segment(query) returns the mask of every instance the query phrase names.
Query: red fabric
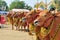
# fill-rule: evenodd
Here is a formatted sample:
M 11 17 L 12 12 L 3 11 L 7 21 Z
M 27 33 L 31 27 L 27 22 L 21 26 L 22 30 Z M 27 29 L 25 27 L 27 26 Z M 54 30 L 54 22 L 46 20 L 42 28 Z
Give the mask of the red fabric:
M 1 16 L 1 21 L 0 22 L 1 24 L 5 24 L 6 20 L 5 20 L 4 16 Z
M 1 14 L 0 16 L 0 24 L 1 22 Z

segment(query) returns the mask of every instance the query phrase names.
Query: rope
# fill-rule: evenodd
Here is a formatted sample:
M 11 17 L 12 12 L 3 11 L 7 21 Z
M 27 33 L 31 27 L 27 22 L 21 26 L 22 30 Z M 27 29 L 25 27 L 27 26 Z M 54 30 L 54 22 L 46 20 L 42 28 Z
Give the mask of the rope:
M 52 40 L 56 40 L 54 38 L 56 37 L 58 32 L 59 32 L 60 28 L 60 24 L 56 31 L 52 39 Z
M 46 37 L 51 31 L 54 20 L 52 18 L 52 20 L 48 28 L 47 27 L 47 32 Z

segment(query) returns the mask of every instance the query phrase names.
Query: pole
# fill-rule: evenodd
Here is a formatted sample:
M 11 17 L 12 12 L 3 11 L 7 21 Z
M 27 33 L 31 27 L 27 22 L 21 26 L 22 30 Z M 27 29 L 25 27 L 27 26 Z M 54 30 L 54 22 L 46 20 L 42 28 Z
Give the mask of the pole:
M 45 1 L 46 5 L 45 10 L 47 10 L 47 0 Z
M 38 10 L 38 0 L 37 1 L 36 9 L 37 8 Z

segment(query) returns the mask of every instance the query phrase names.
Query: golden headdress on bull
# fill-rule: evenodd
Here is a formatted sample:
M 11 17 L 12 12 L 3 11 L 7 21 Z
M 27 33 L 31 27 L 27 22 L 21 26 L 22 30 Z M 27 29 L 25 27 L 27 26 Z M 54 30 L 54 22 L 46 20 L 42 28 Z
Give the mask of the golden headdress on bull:
M 31 10 L 30 13 L 36 12 L 36 10 Z
M 33 9 L 32 11 L 31 9 L 31 14 L 33 12 L 38 13 L 43 12 L 43 10 L 37 9 Z

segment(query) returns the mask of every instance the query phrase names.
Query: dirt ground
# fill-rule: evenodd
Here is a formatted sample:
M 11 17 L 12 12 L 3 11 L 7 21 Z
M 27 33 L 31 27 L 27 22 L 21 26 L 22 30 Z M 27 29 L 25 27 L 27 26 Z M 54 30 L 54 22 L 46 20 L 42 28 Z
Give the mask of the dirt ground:
M 21 31 L 11 30 L 11 25 L 5 25 L 5 27 L 1 28 L 0 31 L 0 40 L 35 40 L 35 36 L 30 36 L 28 33 L 28 32 Z

